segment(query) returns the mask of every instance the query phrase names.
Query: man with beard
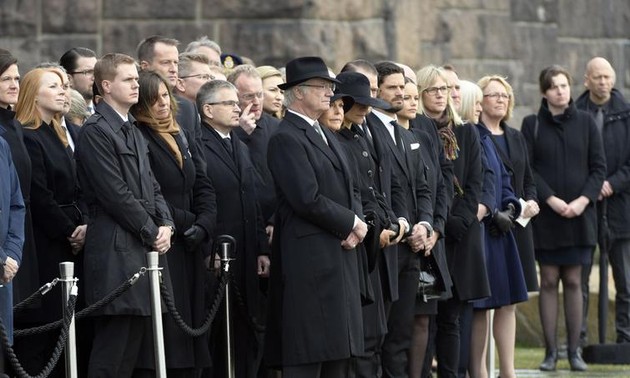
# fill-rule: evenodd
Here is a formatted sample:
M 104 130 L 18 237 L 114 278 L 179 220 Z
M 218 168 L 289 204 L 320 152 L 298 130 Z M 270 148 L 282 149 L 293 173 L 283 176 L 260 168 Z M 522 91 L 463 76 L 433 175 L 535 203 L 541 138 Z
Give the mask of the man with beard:
M 425 176 L 421 174 L 423 165 L 418 142 L 411 132 L 405 129 L 396 122 L 396 112 L 402 109 L 405 83 L 404 70 L 392 62 L 382 62 L 375 65 L 378 75 L 378 97 L 390 106 L 386 109 L 376 108 L 367 117 L 367 124 L 375 142 L 380 144 L 380 148 L 393 156 L 393 170 L 403 190 L 408 211 L 408 221 L 411 226 L 406 229 L 407 238 L 397 245 L 398 253 L 398 300 L 390 305 L 388 320 L 388 331 L 382 347 L 382 369 L 384 377 L 407 377 L 407 355 L 411 340 L 415 299 L 418 281 L 419 268 L 419 259 L 415 254 L 419 252 L 425 253 L 425 246 L 433 231 L 432 224 L 433 215 L 431 198 Z
M 60 58 L 59 63 L 66 71 L 69 77 L 71 87 L 79 92 L 85 100 L 89 114 L 94 114 L 94 104 L 92 103 L 94 78 L 94 66 L 97 60 L 95 52 L 87 48 L 81 47 L 75 47 L 65 52 Z

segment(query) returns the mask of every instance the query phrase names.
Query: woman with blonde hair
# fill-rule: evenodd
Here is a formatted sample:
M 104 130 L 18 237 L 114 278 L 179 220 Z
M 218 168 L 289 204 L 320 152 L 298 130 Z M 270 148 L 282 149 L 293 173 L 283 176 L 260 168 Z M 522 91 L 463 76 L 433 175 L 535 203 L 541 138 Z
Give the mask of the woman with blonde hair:
M 441 68 L 431 65 L 423 68 L 417 72 L 417 83 L 420 96 L 419 113 L 435 122 L 444 157 L 452 163 L 452 176 L 448 176 L 448 171 L 442 170 L 446 185 L 450 211 L 447 216 L 445 228 L 445 247 L 447 264 L 453 284 L 451 298 L 438 301 L 438 312 L 435 318 L 437 333 L 435 339 L 435 346 L 439 376 L 456 376 L 460 362 L 460 343 L 464 342 L 460 337 L 460 315 L 465 312 L 470 300 L 487 297 L 490 292 L 482 245 L 480 221 L 477 217 L 483 178 L 482 173 L 480 141 L 478 133 L 474 125 L 463 122 L 455 110 L 449 93 L 448 82 Z
M 261 77 L 263 85 L 264 98 L 263 103 L 263 111 L 277 118 L 282 118 L 283 114 L 283 109 L 284 91 L 277 86 L 285 82 L 280 71 L 272 66 L 260 66 L 255 69 Z
M 493 335 L 498 347 L 501 376 L 514 377 L 515 303 L 527 300 L 527 290 L 513 230 L 515 220 L 521 212 L 521 205 L 512 187 L 512 179 L 501 156 L 504 141 L 495 139 L 494 130 L 509 112 L 509 104 L 513 94 L 501 84 L 501 88 L 486 84 L 488 78 L 481 78 L 480 83 L 485 86 L 467 85 L 461 90 L 462 100 L 470 104 L 469 97 L 474 97 L 475 106 L 481 106 L 481 113 L 477 128 L 480 134 L 484 158 L 484 183 L 479 216 L 483 219 L 486 262 L 492 294 L 488 297 L 474 302 L 474 311 L 472 327 L 470 368 L 469 372 L 472 377 L 487 377 L 485 360 L 488 336 L 489 310 L 494 309 Z
M 86 210 L 81 197 L 72 150 L 69 146 L 67 136 L 60 123 L 61 115 L 67 102 L 65 82 L 61 71 L 50 68 L 35 68 L 23 77 L 16 107 L 16 118 L 24 127 L 24 139 L 32 164 L 31 191 L 31 207 L 36 248 L 39 252 L 38 257 L 39 272 L 41 282 L 49 282 L 58 276 L 58 263 L 65 261 L 74 262 L 79 271 L 76 276 L 82 278 L 80 270 L 83 264 L 82 252 L 87 226 L 84 217 Z M 36 342 L 33 338 L 17 340 L 21 343 L 38 346 L 30 349 L 29 355 L 34 359 L 42 358 L 57 340 L 55 333 L 38 335 Z M 61 318 L 62 314 L 57 300 L 46 295 L 42 300 L 42 309 L 33 323 L 44 324 Z M 54 372 L 63 375 L 60 366 Z

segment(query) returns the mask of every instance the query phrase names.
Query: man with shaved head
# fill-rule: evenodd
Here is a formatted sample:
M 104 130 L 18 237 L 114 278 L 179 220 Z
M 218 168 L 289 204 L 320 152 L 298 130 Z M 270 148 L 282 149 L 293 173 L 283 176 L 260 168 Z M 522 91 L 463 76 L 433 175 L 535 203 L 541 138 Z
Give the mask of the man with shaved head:
M 605 58 L 595 57 L 587 63 L 585 77 L 585 85 L 587 89 L 576 101 L 577 107 L 588 112 L 593 116 L 602 136 L 607 162 L 607 175 L 602 187 L 598 206 L 600 235 L 600 250 L 606 241 L 616 289 L 616 314 L 615 319 L 617 339 L 618 344 L 630 342 L 630 224 L 627 220 L 627 214 L 630 214 L 630 147 L 630 107 L 619 90 L 614 88 L 616 76 L 613 67 Z M 588 287 L 588 275 L 591 269 L 585 265 L 582 280 L 584 300 L 584 314 L 586 318 Z M 583 343 L 585 338 L 585 326 L 583 326 Z M 607 219 L 607 225 L 601 221 Z

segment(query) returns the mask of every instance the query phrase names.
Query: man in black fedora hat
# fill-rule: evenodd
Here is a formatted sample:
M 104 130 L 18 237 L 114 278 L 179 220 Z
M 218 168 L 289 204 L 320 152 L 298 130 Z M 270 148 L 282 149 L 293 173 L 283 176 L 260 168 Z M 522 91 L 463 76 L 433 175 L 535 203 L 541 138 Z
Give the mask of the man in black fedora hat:
M 302 57 L 291 61 L 286 65 L 287 83 L 278 86 L 285 91 L 285 100 L 288 110 L 277 131 L 270 140 L 268 150 L 268 163 L 277 189 L 278 203 L 271 258 L 278 263 L 271 271 L 268 320 L 265 351 L 268 364 L 282 369 L 283 378 L 306 377 L 343 377 L 348 375 L 350 358 L 363 353 L 363 335 L 356 245 L 361 242 L 367 231 L 367 226 L 363 220 L 359 195 L 355 192 L 347 161 L 335 136 L 315 121 L 329 108 L 337 80 L 331 77 L 325 64 L 320 57 Z

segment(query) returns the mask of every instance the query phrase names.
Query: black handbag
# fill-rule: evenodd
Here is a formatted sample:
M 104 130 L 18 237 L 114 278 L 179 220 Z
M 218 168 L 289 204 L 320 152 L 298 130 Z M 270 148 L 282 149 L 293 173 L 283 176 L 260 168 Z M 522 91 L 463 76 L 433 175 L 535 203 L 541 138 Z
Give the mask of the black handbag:
M 443 288 L 443 284 L 439 275 L 438 270 L 433 260 L 432 256 L 426 257 L 422 256 L 421 258 L 417 292 L 417 296 L 425 302 L 431 300 L 440 298 Z

